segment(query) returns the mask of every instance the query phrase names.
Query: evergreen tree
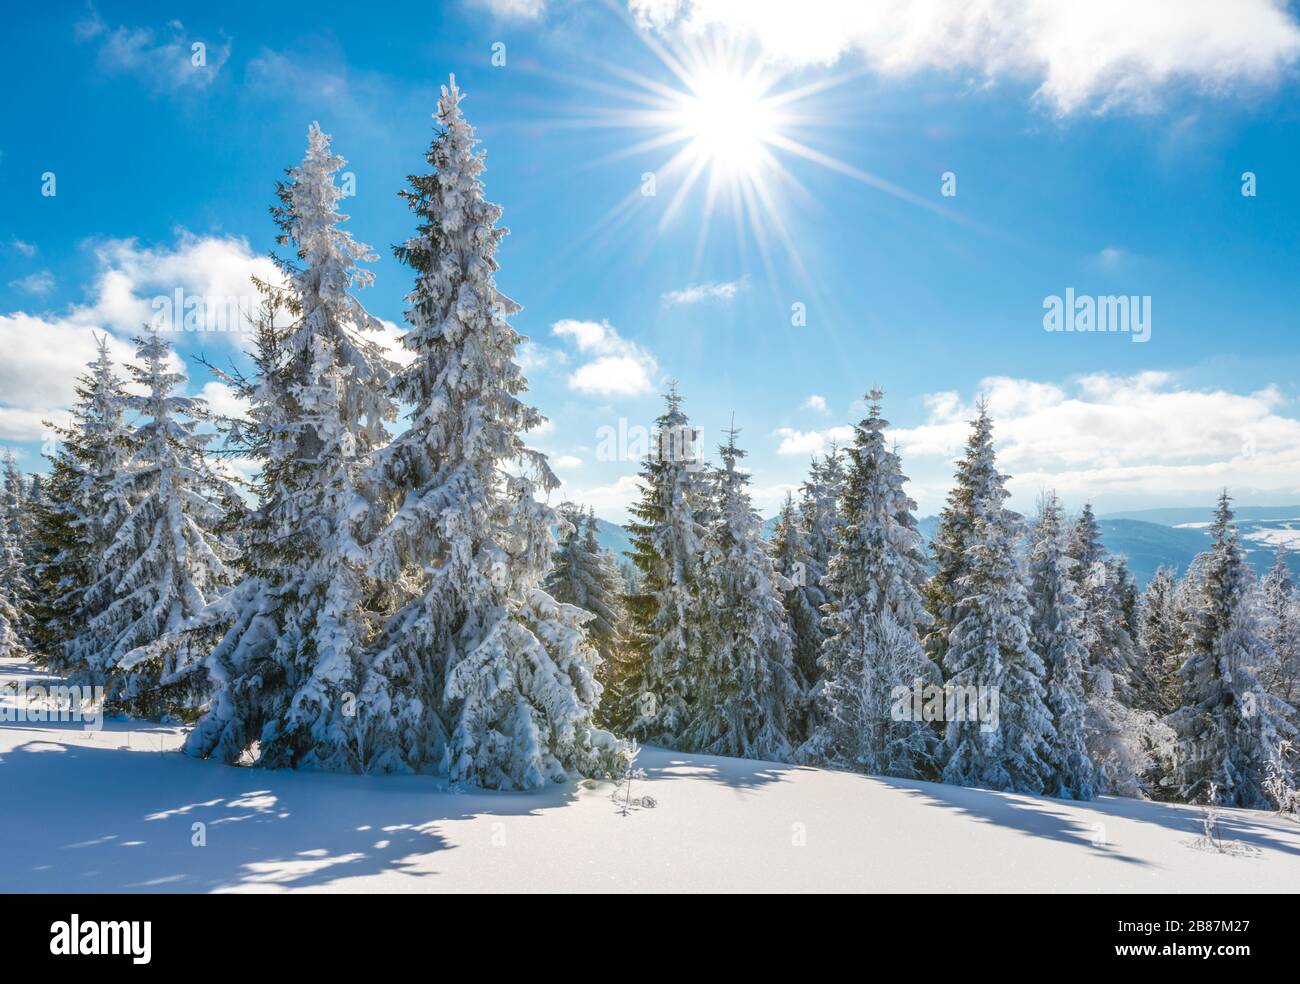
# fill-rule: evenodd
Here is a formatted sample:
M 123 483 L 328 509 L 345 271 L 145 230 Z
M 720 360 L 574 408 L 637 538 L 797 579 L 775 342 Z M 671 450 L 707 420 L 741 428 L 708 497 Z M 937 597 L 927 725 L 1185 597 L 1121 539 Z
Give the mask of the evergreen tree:
M 934 775 L 936 768 L 937 738 L 927 718 L 916 714 L 910 695 L 916 688 L 939 687 L 940 669 L 923 653 L 918 632 L 929 623 L 920 592 L 927 577 L 923 545 L 914 516 L 915 504 L 904 492 L 905 481 L 897 455 L 886 447 L 879 389 L 869 392 L 869 415 L 855 427 L 841 506 L 838 544 L 825 579 L 833 600 L 826 605 L 828 635 L 820 658 L 824 671 L 816 691 L 820 712 L 818 729 L 801 751 L 801 757 L 876 774 L 909 777 Z
M 507 230 L 497 225 L 502 208 L 485 200 L 480 177 L 485 165 L 453 79 L 442 91 L 436 116 L 439 127 L 426 158 L 432 171 L 411 177 L 403 196 L 418 218 L 417 235 L 394 251 L 416 274 L 403 342 L 414 361 L 393 378 L 392 396 L 411 408 L 408 428 L 377 456 L 371 475 L 386 523 L 373 542 L 375 580 L 394 587 L 395 607 L 374 647 L 360 709 L 359 753 L 370 768 L 446 768 L 452 780 L 499 788 L 533 788 L 576 771 L 588 776 L 621 774 L 634 751 L 592 722 L 602 688 L 594 677 L 600 658 L 584 636 L 582 610 L 556 601 L 541 588 L 553 560 L 555 512 L 535 497 L 558 486 L 544 455 L 527 448 L 520 435 L 544 422 L 539 412 L 519 399 L 527 384 L 514 356 L 521 339 L 506 319 L 521 309 L 495 287 L 496 249 Z
M 1146 673 L 1153 683 L 1153 699 L 1147 708 L 1161 716 L 1169 715 L 1182 704 L 1182 681 L 1177 672 L 1181 666 L 1184 643 L 1182 628 L 1183 616 L 1179 607 L 1174 572 L 1170 567 L 1161 566 L 1148 585 L 1141 604 L 1139 619 L 1139 641 L 1146 660 Z
M 65 426 L 46 424 L 60 442 L 50 456 L 50 476 L 45 485 L 45 506 L 35 515 L 36 537 L 46 545 L 47 556 L 35 571 L 36 589 L 34 641 L 43 661 L 51 669 L 94 684 L 104 682 L 103 674 L 86 664 L 83 636 L 89 622 L 117 602 L 117 567 L 107 561 L 108 551 L 132 506 L 119 475 L 131 449 L 131 432 L 125 422 L 126 394 L 110 353 L 107 335 L 96 339 L 97 355 L 76 382 L 77 401 Z
M 1087 752 L 1085 727 L 1086 707 L 1082 671 L 1088 655 L 1083 639 L 1083 615 L 1070 575 L 1074 562 L 1067 556 L 1062 508 L 1054 493 L 1043 497 L 1032 533 L 1028 565 L 1031 614 L 1030 625 L 1032 647 L 1044 662 L 1046 697 L 1056 735 L 1050 747 L 1051 778 L 1046 791 L 1058 797 L 1089 800 L 1093 793 L 1094 766 Z
M 25 557 L 26 544 L 24 514 L 26 505 L 24 482 L 11 452 L 7 448 L 4 454 L 0 490 L 0 658 L 18 658 L 28 655 L 28 634 L 30 627 L 27 608 L 32 589 Z
M 791 654 L 792 642 L 781 595 L 789 583 L 778 573 L 762 533 L 763 522 L 754 509 L 747 488 L 749 476 L 736 467 L 745 454 L 736 444 L 737 431 L 733 426 L 720 450 L 722 465 L 712 473 L 713 525 L 709 531 L 703 580 L 705 593 L 710 603 L 709 644 L 703 658 L 686 663 L 689 720 L 681 735 L 680 746 L 687 750 L 736 757 L 788 761 L 791 755 L 789 739 L 800 696 Z
M 612 556 L 601 547 L 597 539 L 597 524 L 594 512 L 587 512 L 572 502 L 560 505 L 561 527 L 554 568 L 546 580 L 545 589 L 559 602 L 576 606 L 591 614 L 584 627 L 588 637 L 601 659 L 596 678 L 603 684 L 619 660 L 626 619 L 624 600 L 626 589 L 622 575 Z
M 1075 578 L 1083 610 L 1085 639 L 1089 652 L 1085 670 L 1085 684 L 1089 695 L 1113 696 L 1123 706 L 1136 707 L 1149 700 L 1149 693 L 1139 676 L 1139 655 L 1130 628 L 1135 598 L 1127 571 L 1121 560 L 1107 556 L 1091 505 L 1087 503 L 1070 533 L 1068 555 L 1075 563 Z
M 395 407 L 385 391 L 391 368 L 374 336 L 381 327 L 350 291 L 370 284 L 372 275 L 357 266 L 374 255 L 342 229 L 336 174 L 346 162 L 330 150 L 328 137 L 313 123 L 304 160 L 277 188 L 278 206 L 272 210 L 282 244 L 292 247 L 293 256 L 279 261 L 285 285 L 257 284 L 264 300 L 257 328 L 256 377 L 234 382 L 250 405 L 250 420 L 233 435 L 262 467 L 255 487 L 260 501 L 243 538 L 242 581 L 195 626 L 219 625 L 224 633 L 206 661 L 217 691 L 210 708 L 191 734 L 186 748 L 193 755 L 236 762 L 258 743 L 258 765 L 349 770 L 360 765 L 351 737 L 352 695 L 358 685 L 360 650 L 374 635 L 370 599 L 377 590 L 367 575 L 366 528 L 370 515 L 360 476 L 368 455 L 387 439 L 385 422 L 395 417 Z
M 1251 670 L 1267 661 L 1267 647 L 1248 601 L 1249 575 L 1235 528 L 1227 490 L 1221 494 L 1210 532 L 1213 544 L 1204 565 L 1203 576 L 1186 628 L 1185 659 L 1181 670 L 1186 704 L 1171 716 L 1179 737 L 1179 772 L 1184 800 L 1195 802 L 1214 800 L 1220 805 L 1267 809 L 1271 801 L 1265 787 L 1269 764 L 1281 743 L 1295 736 L 1295 729 L 1286 719 L 1293 709 L 1261 687 Z
M 946 760 L 944 782 L 1041 794 L 1051 777 L 1050 744 L 1054 737 L 1051 715 L 1044 701 L 1044 664 L 1031 648 L 1028 622 L 1030 610 L 1016 545 L 1021 518 L 1005 508 L 1005 479 L 996 469 L 991 422 L 986 406 L 981 405 L 963 461 L 958 464 L 957 481 L 941 519 L 935 554 L 944 580 L 930 595 L 942 619 L 953 624 L 943 662 L 946 684 L 957 693 L 998 698 L 998 719 L 994 727 L 969 715 L 945 723 Z
M 792 638 L 792 656 L 799 684 L 804 695 L 803 708 L 797 717 L 795 731 L 796 741 L 808 737 L 808 706 L 811 701 L 812 681 L 820 677 L 820 669 L 817 665 L 824 639 L 820 606 L 826 602 L 820 584 L 808 589 L 809 570 L 816 567 L 811 546 L 802 517 L 788 492 L 773 532 L 772 551 L 777 571 L 788 580 L 789 586 L 783 593 L 783 600 Z
M 1259 669 L 1260 682 L 1264 689 L 1294 707 L 1300 702 L 1300 596 L 1297 592 L 1287 561 L 1287 551 L 1281 545 L 1276 552 L 1274 565 L 1262 580 L 1258 591 L 1262 626 L 1262 635 L 1270 654 L 1269 662 Z
M 673 384 L 665 396 L 665 409 L 656 422 L 655 441 L 640 470 L 640 497 L 630 508 L 633 520 L 627 524 L 633 547 L 631 557 L 642 577 L 641 593 L 629 597 L 630 627 L 629 660 L 614 683 L 609 716 L 620 731 L 642 740 L 673 746 L 688 723 L 688 666 L 707 658 L 708 606 L 701 575 L 706 532 L 701 520 L 704 493 L 696 474 L 699 465 L 698 436 L 682 408 L 682 400 Z
M 136 340 L 138 364 L 129 367 L 130 375 L 145 395 L 125 397 L 126 406 L 142 419 L 130 437 L 131 453 L 117 470 L 109 492 L 115 500 L 131 504 L 103 556 L 104 569 L 115 588 L 112 602 L 88 619 L 68 651 L 76 664 L 85 666 L 93 679 L 111 680 L 110 697 L 145 715 L 196 707 L 206 695 L 206 681 L 197 673 L 202 654 L 187 644 L 174 645 L 169 639 L 229 585 L 229 549 L 212 532 L 225 513 L 219 502 L 235 494 L 206 464 L 203 451 L 213 435 L 195 431 L 206 418 L 205 402 L 175 394 L 186 377 L 169 369 L 170 347 L 155 331 Z

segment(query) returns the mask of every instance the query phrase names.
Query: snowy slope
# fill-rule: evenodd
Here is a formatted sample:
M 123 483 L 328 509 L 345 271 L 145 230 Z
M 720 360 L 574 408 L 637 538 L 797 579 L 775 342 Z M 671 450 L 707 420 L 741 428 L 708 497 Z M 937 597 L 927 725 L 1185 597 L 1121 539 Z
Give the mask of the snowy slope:
M 179 755 L 180 731 L 143 723 L 112 722 L 92 737 L 75 726 L 0 723 L 0 787 L 6 794 L 0 821 L 0 884 L 10 891 L 392 891 L 396 892 L 553 891 L 1151 891 L 1300 891 L 1300 825 L 1250 811 L 1223 811 L 1223 834 L 1253 849 L 1253 857 L 1210 854 L 1187 845 L 1199 832 L 1197 809 L 1107 798 L 1083 805 L 961 788 L 647 749 L 639 759 L 649 778 L 632 786 L 632 797 L 652 796 L 658 805 L 621 815 L 608 783 L 574 783 L 531 794 L 451 792 L 430 778 L 307 774 L 227 767 Z M 22 664 L 0 660 L 0 685 L 36 675 Z M 206 847 L 191 846 L 194 823 L 206 824 Z

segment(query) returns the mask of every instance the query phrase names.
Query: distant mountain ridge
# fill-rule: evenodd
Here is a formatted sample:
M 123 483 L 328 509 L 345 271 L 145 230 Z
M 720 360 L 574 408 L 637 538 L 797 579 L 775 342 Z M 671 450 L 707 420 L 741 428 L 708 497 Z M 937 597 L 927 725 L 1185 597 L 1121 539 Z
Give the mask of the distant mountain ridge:
M 1195 556 L 1209 547 L 1208 528 L 1213 518 L 1214 506 L 1158 508 L 1105 514 L 1097 518 L 1103 542 L 1111 553 L 1124 556 L 1131 572 L 1140 586 L 1145 587 L 1160 566 L 1170 566 L 1183 575 Z M 1243 506 L 1235 510 L 1235 519 L 1248 562 L 1261 575 L 1273 565 L 1276 547 L 1281 544 L 1289 547 L 1289 566 L 1300 579 L 1300 505 L 1294 506 Z M 597 518 L 599 543 L 620 557 L 631 548 L 631 541 L 622 526 Z M 928 546 L 938 523 L 937 515 L 918 519 L 918 527 Z M 770 538 L 777 522 L 776 516 L 764 522 L 764 535 Z

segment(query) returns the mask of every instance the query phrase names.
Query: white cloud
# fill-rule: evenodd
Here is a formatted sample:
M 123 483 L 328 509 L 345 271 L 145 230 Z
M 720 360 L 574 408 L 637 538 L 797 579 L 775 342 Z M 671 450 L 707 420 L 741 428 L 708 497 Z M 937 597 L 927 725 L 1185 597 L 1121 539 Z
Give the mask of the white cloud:
M 778 428 L 773 435 L 781 439 L 777 449 L 778 455 L 806 455 L 819 454 L 827 450 L 832 443 L 842 446 L 851 441 L 854 435 L 854 427 L 847 425 L 841 425 L 821 431 L 802 431 L 787 427 Z
M 628 508 L 640 495 L 640 484 L 636 475 L 623 475 L 611 484 L 585 488 L 577 488 L 564 483 L 558 491 L 563 498 L 594 508 L 599 516 L 621 522 L 626 517 Z
M 0 361 L 0 433 L 12 440 L 39 440 L 44 432 L 42 419 L 60 423 L 67 417 L 64 410 L 74 402 L 76 378 L 95 356 L 95 327 L 67 318 L 53 318 L 27 314 L 21 311 L 0 315 L 0 349 L 5 355 Z M 129 344 L 110 335 L 110 348 L 115 359 L 124 362 L 133 358 L 134 350 Z
M 1300 56 L 1300 27 L 1283 0 L 1144 0 L 1091 0 L 1085 4 L 1048 0 L 887 0 L 867 4 L 828 0 L 629 0 L 629 8 L 642 25 L 659 29 L 678 28 L 694 34 L 714 27 L 758 44 L 770 59 L 787 65 L 830 64 L 854 50 L 881 75 L 905 75 L 932 70 L 959 72 L 983 83 L 1011 79 L 1036 85 L 1035 97 L 1061 116 L 1087 109 L 1149 112 L 1159 108 L 1166 90 L 1180 84 L 1214 95 L 1275 84 Z
M 582 460 L 576 456 L 570 455 L 562 455 L 551 459 L 550 463 L 555 470 L 572 470 L 578 468 L 582 465 Z
M 1130 376 L 1093 374 L 1062 384 L 998 377 L 984 380 L 980 387 L 993 417 L 999 468 L 1010 476 L 1009 487 L 1022 509 L 1030 506 L 1039 491 L 1051 487 L 1076 504 L 1087 498 L 1115 503 L 1208 501 L 1225 485 L 1237 493 L 1292 499 L 1300 492 L 1300 421 L 1281 413 L 1287 402 L 1274 386 L 1243 394 L 1220 389 L 1181 389 L 1172 374 L 1152 371 Z M 932 509 L 941 500 L 951 482 L 951 462 L 960 454 L 975 414 L 974 403 L 949 392 L 927 397 L 927 421 L 916 427 L 891 430 L 888 437 L 898 442 L 906 471 L 915 479 L 913 495 Z
M 802 405 L 800 409 L 808 409 L 823 414 L 829 414 L 829 409 L 827 403 L 824 397 L 820 395 L 814 394 L 808 397 Z
M 1127 259 L 1127 252 L 1117 247 L 1109 246 L 1100 250 L 1096 257 L 1096 262 L 1102 269 L 1110 271 L 1118 269 Z
M 609 323 L 567 319 L 554 323 L 551 331 L 558 337 L 571 339 L 581 355 L 589 360 L 575 370 L 568 378 L 569 389 L 588 394 L 632 396 L 652 392 L 654 388 L 653 378 L 658 368 L 653 356 L 635 343 L 622 337 Z
M 526 374 L 537 373 L 548 369 L 556 365 L 562 365 L 568 362 L 567 354 L 560 350 L 541 345 L 528 338 L 520 344 L 516 350 L 516 361 Z
M 12 247 L 24 256 L 30 258 L 35 256 L 38 250 L 36 246 L 19 239 L 15 237 L 11 242 Z
M 122 26 L 112 29 L 93 10 L 91 15 L 74 26 L 74 35 L 79 42 L 95 42 L 98 46 L 97 61 L 100 68 L 108 73 L 128 75 L 143 80 L 154 93 L 169 94 L 187 89 L 203 89 L 211 84 L 230 56 L 231 46 L 229 38 L 214 44 L 210 39 L 187 33 L 179 21 L 169 21 L 162 37 L 151 28 Z
M 214 380 L 206 382 L 197 395 L 207 402 L 210 411 L 222 417 L 235 418 L 246 418 L 249 408 L 248 402 L 236 393 L 232 387 L 219 381 Z
M 660 297 L 665 305 L 687 305 L 709 300 L 719 300 L 728 301 L 732 299 L 743 285 L 743 280 L 726 282 L 708 283 L 690 286 L 681 290 L 667 292 Z
M 471 6 L 487 9 L 494 15 L 503 19 L 514 20 L 536 20 L 541 18 L 545 11 L 547 4 L 547 0 L 469 0 Z
M 9 287 L 28 294 L 40 296 L 49 293 L 55 287 L 55 279 L 49 271 L 41 270 L 9 282 Z
M 134 240 L 107 240 L 95 244 L 94 255 L 98 265 L 88 300 L 58 312 L 38 315 L 20 311 L 0 313 L 0 411 L 0 430 L 11 439 L 39 439 L 43 430 L 40 420 L 62 421 L 75 398 L 75 381 L 95 355 L 95 335 L 107 335 L 114 359 L 120 363 L 135 358 L 130 338 L 153 320 L 157 298 L 174 302 L 176 289 L 185 297 L 219 300 L 231 297 L 244 308 L 255 309 L 256 297 L 250 284 L 251 275 L 273 280 L 279 275 L 269 259 L 254 254 L 246 241 L 231 237 L 198 237 L 182 232 L 173 248 L 143 248 Z M 244 335 L 218 331 L 215 336 L 240 345 Z M 197 321 L 200 328 L 209 324 L 208 310 L 201 305 Z

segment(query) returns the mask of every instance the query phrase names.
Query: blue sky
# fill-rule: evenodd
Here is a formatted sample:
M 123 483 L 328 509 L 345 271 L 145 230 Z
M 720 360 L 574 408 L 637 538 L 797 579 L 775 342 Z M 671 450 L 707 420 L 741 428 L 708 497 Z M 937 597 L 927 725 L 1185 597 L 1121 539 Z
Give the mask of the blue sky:
M 489 158 L 484 183 L 512 231 L 500 251 L 500 288 L 520 302 L 531 398 L 552 421 L 534 442 L 551 454 L 568 493 L 616 521 L 632 495 L 636 461 L 600 459 L 600 429 L 651 425 L 665 380 L 675 377 L 710 445 L 735 414 L 764 513 L 804 477 L 809 455 L 844 437 L 865 390 L 878 383 L 922 513 L 940 507 L 975 398 L 989 398 L 1018 507 L 1054 486 L 1074 508 L 1091 498 L 1100 510 L 1206 503 L 1226 484 L 1246 503 L 1300 502 L 1299 332 L 1298 14 L 1282 3 L 1086 5 L 980 0 L 962 14 L 920 4 L 903 13 L 807 0 L 795 21 L 767 0 L 634 0 L 628 5 L 529 0 L 436 4 L 191 5 L 115 3 L 9 11 L 0 72 L 8 99 L 0 152 L 0 439 L 37 470 L 43 417 L 58 416 L 98 329 L 126 342 L 156 295 L 247 292 L 247 274 L 266 270 L 273 182 L 302 156 L 308 123 L 319 120 L 356 179 L 349 230 L 380 253 L 364 303 L 398 330 L 410 277 L 389 251 L 414 228 L 396 190 L 423 162 L 439 85 L 454 71 Z M 759 70 L 767 100 L 811 89 L 763 124 L 767 159 L 726 166 L 710 139 L 644 147 L 680 124 L 669 111 L 640 126 L 646 98 L 736 70 Z M 1045 297 L 1078 293 L 1150 297 L 1150 341 L 1122 333 L 1049 333 L 1042 327 Z M 238 334 L 176 334 L 183 356 L 240 360 Z M 668 160 L 691 145 L 705 175 L 667 213 L 686 179 Z M 228 396 L 191 360 L 192 388 L 224 406 Z M 730 193 L 747 182 L 768 199 L 756 207 L 733 206 Z M 720 199 L 710 213 L 704 186 L 716 166 Z M 1242 172 L 1255 174 L 1256 195 L 1242 195 Z M 943 195 L 943 173 L 955 174 L 956 196 Z M 656 175 L 654 196 L 640 195 L 646 173 Z M 42 195 L 44 174 L 54 174 L 56 195 Z M 192 65 L 193 43 L 204 44 L 204 65 Z

